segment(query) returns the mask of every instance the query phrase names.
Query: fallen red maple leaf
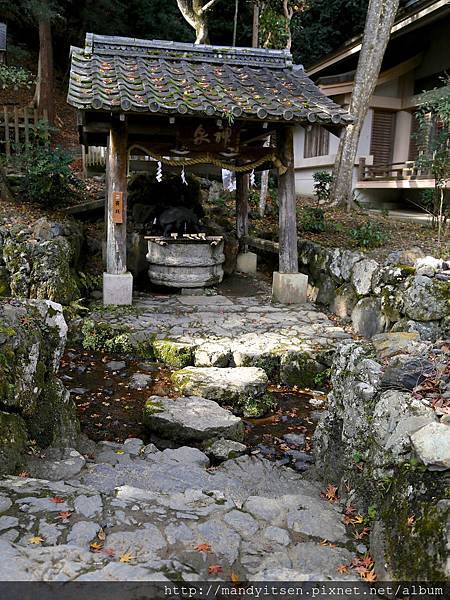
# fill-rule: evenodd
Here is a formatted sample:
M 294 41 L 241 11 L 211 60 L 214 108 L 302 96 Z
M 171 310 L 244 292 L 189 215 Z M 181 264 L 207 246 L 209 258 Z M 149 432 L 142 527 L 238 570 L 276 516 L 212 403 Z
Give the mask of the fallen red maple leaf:
M 208 573 L 211 574 L 215 574 L 223 572 L 223 568 L 219 565 L 217 564 L 213 564 L 215 565 L 210 565 L 208 568 Z

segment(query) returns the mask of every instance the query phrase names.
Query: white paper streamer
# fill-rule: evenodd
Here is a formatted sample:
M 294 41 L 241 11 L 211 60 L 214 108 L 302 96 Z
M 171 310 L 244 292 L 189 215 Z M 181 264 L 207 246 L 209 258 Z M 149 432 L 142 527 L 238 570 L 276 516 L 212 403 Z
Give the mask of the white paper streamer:
M 163 177 L 162 172 L 162 164 L 159 160 L 158 163 L 156 177 L 157 182 L 159 183 L 161 182 Z
M 185 170 L 184 165 L 181 172 L 181 178 L 182 182 L 184 185 L 188 185 L 188 183 L 185 176 Z
M 250 185 L 251 187 L 255 187 L 255 173 L 254 169 L 253 169 L 250 174 Z

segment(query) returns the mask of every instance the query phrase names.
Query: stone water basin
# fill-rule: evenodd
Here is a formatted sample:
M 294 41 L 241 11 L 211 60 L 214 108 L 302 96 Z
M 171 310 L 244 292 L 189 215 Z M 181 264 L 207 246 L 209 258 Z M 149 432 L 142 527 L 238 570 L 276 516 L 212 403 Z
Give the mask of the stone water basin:
M 150 280 L 153 284 L 178 288 L 197 288 L 211 286 L 221 283 L 223 276 L 223 264 L 225 260 L 223 237 L 200 235 L 190 235 L 163 237 L 146 237 L 148 244 L 148 252 L 146 256 L 149 266 L 148 272 Z

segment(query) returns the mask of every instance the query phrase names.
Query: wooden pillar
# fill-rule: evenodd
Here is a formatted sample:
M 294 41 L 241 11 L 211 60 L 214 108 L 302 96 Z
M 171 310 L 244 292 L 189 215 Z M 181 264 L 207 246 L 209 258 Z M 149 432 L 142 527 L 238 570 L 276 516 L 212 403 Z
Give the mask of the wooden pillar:
M 236 173 L 236 232 L 239 244 L 239 252 L 246 252 L 246 246 L 241 239 L 248 235 L 248 208 L 249 186 L 249 175 L 244 173 Z
M 279 220 L 279 273 L 298 273 L 297 227 L 296 216 L 296 203 L 293 142 L 293 127 L 289 126 L 281 127 L 277 132 L 277 143 L 278 155 L 283 164 L 288 169 L 285 173 L 279 175 L 278 186 Z
M 127 272 L 126 249 L 127 236 L 126 232 L 127 210 L 127 130 L 126 121 L 114 118 L 111 124 L 108 140 L 106 167 L 107 211 L 107 273 L 120 275 Z

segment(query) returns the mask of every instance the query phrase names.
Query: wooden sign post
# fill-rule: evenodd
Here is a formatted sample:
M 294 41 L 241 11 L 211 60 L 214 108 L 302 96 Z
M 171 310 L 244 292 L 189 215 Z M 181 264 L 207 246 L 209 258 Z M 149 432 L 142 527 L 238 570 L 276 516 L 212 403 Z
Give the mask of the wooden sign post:
M 113 192 L 113 222 L 116 224 L 123 224 L 123 192 Z

